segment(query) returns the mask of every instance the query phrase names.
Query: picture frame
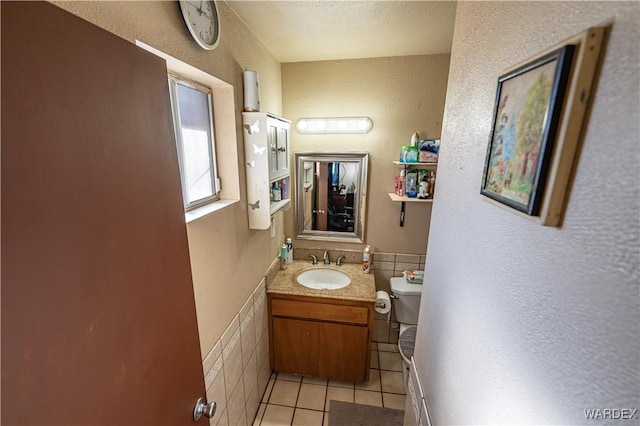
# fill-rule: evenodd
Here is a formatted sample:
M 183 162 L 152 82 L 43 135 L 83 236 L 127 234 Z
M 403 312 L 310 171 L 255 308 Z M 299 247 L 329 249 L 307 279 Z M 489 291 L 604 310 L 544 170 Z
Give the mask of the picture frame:
M 481 194 L 531 217 L 539 214 L 543 198 L 555 142 L 557 137 L 563 107 L 573 64 L 575 45 L 568 44 L 536 58 L 500 76 L 498 82 L 491 132 L 486 154 L 481 190 Z

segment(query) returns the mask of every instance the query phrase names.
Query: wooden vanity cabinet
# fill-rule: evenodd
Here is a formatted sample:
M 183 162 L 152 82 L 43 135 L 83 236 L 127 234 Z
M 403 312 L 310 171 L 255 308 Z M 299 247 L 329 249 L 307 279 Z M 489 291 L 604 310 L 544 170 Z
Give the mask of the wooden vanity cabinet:
M 297 374 L 346 381 L 361 382 L 368 381 L 373 323 L 373 302 L 365 302 L 276 294 L 268 294 L 270 357 L 271 368 L 279 372 Z

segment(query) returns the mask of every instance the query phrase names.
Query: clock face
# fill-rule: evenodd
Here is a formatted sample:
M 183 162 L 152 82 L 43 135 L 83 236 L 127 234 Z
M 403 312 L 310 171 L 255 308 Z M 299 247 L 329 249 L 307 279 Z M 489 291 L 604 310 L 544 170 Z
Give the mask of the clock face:
M 212 50 L 218 45 L 220 34 L 219 18 L 217 9 L 214 1 L 190 0 L 179 0 L 180 7 L 186 24 L 191 34 L 197 43 L 203 48 L 208 50 Z

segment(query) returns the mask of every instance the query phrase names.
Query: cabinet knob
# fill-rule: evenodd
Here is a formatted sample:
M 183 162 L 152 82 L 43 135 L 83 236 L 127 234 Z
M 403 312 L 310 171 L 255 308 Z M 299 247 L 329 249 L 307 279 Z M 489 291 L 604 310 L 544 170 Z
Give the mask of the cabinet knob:
M 286 150 L 286 148 L 285 147 L 282 147 L 278 148 L 278 151 L 283 152 L 287 151 Z

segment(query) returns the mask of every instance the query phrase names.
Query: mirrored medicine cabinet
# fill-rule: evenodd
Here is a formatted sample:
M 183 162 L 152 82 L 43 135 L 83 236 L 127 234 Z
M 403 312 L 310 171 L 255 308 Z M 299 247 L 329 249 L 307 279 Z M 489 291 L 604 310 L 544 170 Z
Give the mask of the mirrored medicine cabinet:
M 362 243 L 364 239 L 365 217 L 367 188 L 368 152 L 295 152 L 294 161 L 296 189 L 295 206 L 296 228 L 296 238 L 301 239 Z

